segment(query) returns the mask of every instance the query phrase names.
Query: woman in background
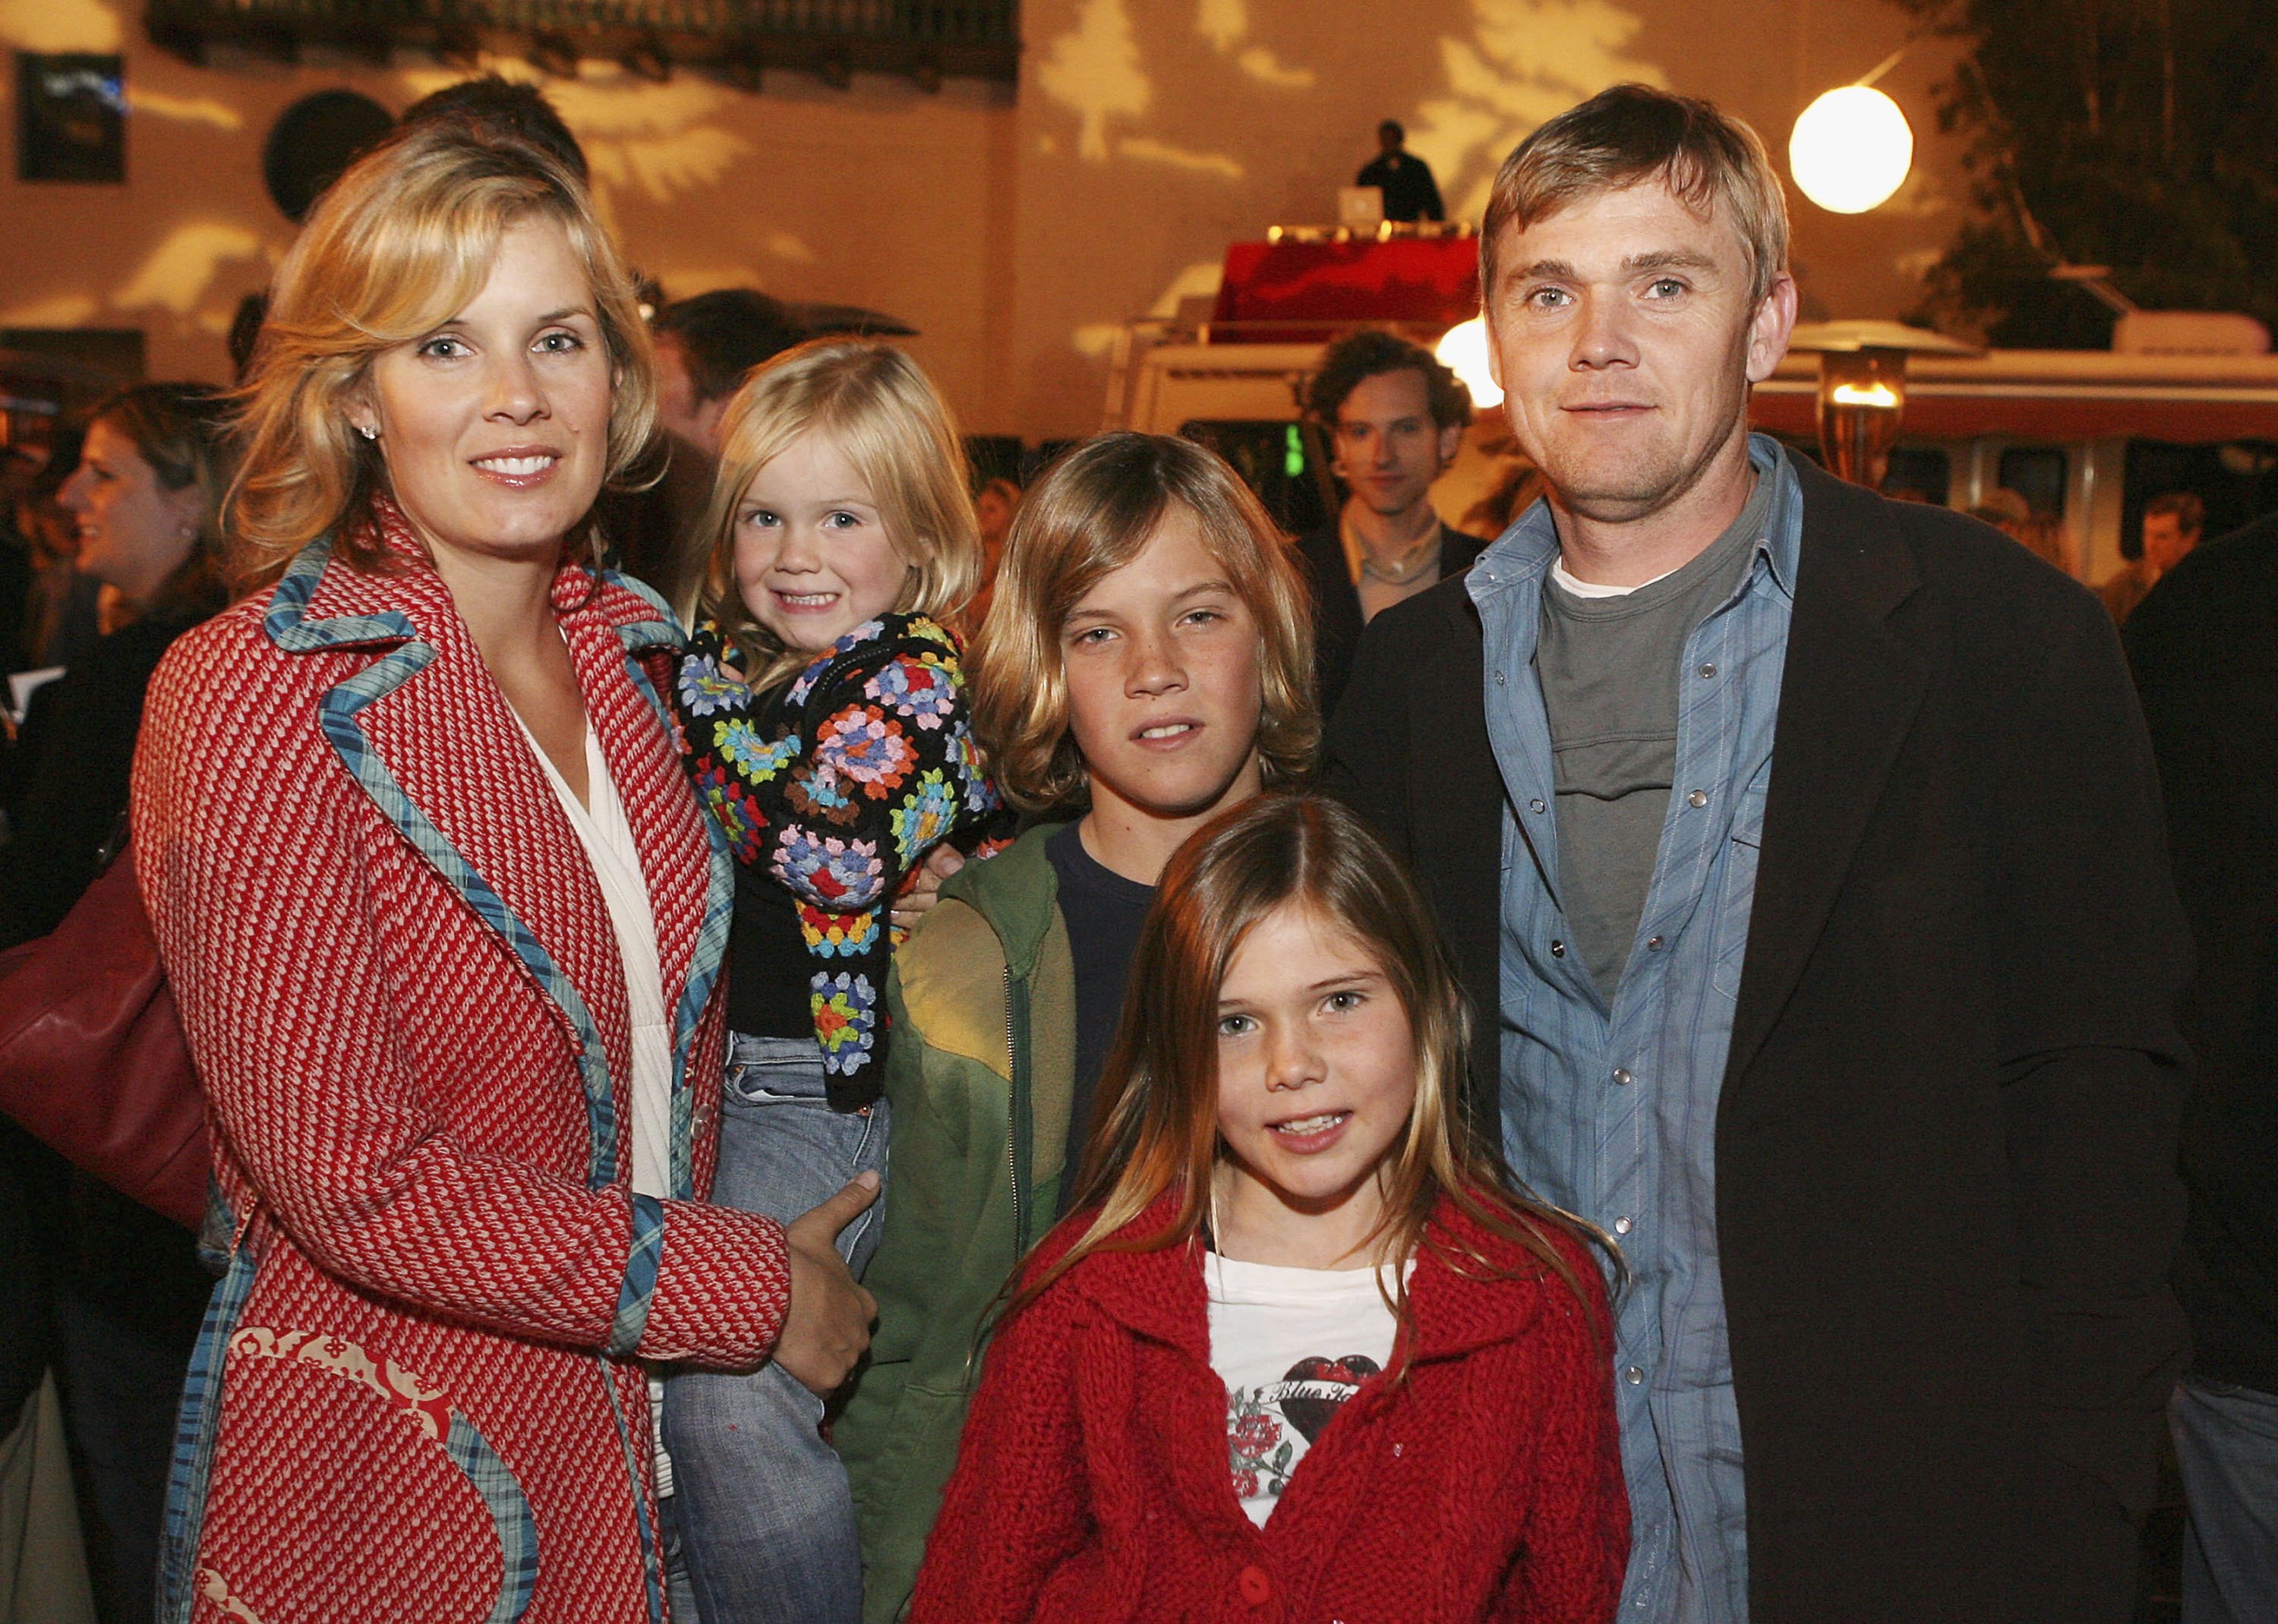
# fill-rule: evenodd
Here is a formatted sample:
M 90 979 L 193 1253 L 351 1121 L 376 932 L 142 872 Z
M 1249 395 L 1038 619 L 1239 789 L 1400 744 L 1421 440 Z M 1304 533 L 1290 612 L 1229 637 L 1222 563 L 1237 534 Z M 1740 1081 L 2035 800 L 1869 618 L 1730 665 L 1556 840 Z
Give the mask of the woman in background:
M 11 808 L 11 842 L 0 853 L 0 948 L 44 934 L 58 923 L 98 871 L 98 857 L 126 804 L 129 771 L 149 677 L 175 638 L 223 606 L 218 505 L 228 483 L 225 405 L 219 392 L 201 384 L 141 385 L 111 395 L 95 408 L 76 467 L 61 483 L 56 499 L 76 522 L 79 570 L 113 591 L 112 628 L 55 681 L 36 690 L 16 746 L 19 796 Z
M 0 949 L 48 934 L 91 884 L 127 804 L 130 769 L 151 675 L 174 641 L 221 608 L 219 503 L 229 480 L 225 402 L 218 391 L 195 384 L 156 383 L 119 391 L 96 407 L 77 464 L 54 494 L 76 522 L 79 569 L 112 591 L 116 625 L 34 695 L 14 750 L 10 843 L 0 849 Z M 92 1575 L 104 1617 L 147 1617 L 154 1582 L 177 1395 L 211 1284 L 186 1230 L 70 1167 L 11 1123 L 0 1123 L 0 1201 L 12 1201 L 42 1242 L 29 1278 L 11 1271 L 11 1286 L 30 1306 L 45 1297 L 48 1353 L 59 1374 L 66 1425 L 83 1483 Z M 16 1414 L 21 1393 L 0 1392 L 5 1417 Z

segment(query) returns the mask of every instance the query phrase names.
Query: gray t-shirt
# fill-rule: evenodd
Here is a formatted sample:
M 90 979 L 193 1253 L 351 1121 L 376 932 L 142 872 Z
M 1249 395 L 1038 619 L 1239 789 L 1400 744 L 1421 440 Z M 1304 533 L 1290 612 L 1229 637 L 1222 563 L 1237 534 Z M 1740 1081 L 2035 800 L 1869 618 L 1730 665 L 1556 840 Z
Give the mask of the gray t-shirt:
M 1652 880 L 1675 773 L 1680 662 L 1691 632 L 1731 596 L 1752 558 L 1772 506 L 1773 481 L 1760 476 L 1742 514 L 1708 549 L 1677 571 L 1619 597 L 1585 598 L 1546 579 L 1537 666 L 1554 748 L 1561 903 L 1584 964 L 1609 1003 L 1625 969 Z

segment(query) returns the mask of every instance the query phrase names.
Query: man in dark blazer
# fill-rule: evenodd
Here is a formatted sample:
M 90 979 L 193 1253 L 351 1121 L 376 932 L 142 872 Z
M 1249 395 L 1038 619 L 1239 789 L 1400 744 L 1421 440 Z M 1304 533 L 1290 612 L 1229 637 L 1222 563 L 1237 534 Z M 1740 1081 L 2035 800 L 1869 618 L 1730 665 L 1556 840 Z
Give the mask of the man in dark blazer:
M 1371 330 L 1354 333 L 1329 347 L 1307 391 L 1306 409 L 1330 446 L 1333 470 L 1348 493 L 1334 521 L 1296 543 L 1314 606 L 1316 697 L 1323 715 L 1330 714 L 1343 690 L 1362 627 L 1377 613 L 1467 568 L 1486 542 L 1442 524 L 1431 503 L 1431 486 L 1453 460 L 1473 413 L 1469 393 L 1449 369 L 1424 349 L 1394 334 Z
M 1369 627 L 1326 744 L 1326 786 L 1374 820 L 1413 863 L 1456 954 L 1476 1012 L 1471 1104 L 1524 1182 L 1617 1238 L 1629 1271 L 1617 1300 L 1613 1379 L 1634 1525 L 1624 1620 L 2075 1624 L 2130 1616 L 2137 1518 L 2153 1492 L 2156 1439 L 2185 1338 L 2166 1282 L 2182 1212 L 2173 1163 L 2187 1058 L 2172 1015 L 2190 952 L 2166 865 L 2153 768 L 2115 637 L 2095 598 L 1986 526 L 1840 483 L 1745 428 L 1747 393 L 1783 353 L 1795 307 L 1780 186 L 1754 134 L 1701 102 L 1624 86 L 1549 122 L 1505 162 L 1481 240 L 1487 310 L 1507 416 L 1550 493 L 1463 577 L 1388 610 Z
M 2199 956 L 2182 1019 L 2196 1064 L 2182 1145 L 2190 1212 L 2175 1281 L 2195 1342 L 2191 1369 L 2177 1390 L 2170 1412 L 2190 1515 L 2183 1561 L 2182 1624 L 2278 1618 L 2278 844 L 2266 812 L 2271 762 L 2278 758 L 2278 515 L 2191 552 L 2163 576 L 2129 617 L 2123 632 L 2163 782 L 2170 854 Z

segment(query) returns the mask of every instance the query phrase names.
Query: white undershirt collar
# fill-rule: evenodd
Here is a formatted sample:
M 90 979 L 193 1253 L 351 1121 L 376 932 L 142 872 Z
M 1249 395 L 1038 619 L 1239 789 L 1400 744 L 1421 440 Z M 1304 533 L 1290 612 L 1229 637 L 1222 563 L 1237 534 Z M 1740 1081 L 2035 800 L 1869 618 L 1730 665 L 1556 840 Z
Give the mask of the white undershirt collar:
M 1584 599 L 1601 599 L 1625 597 L 1653 584 L 1676 572 L 1666 572 L 1647 582 L 1632 586 L 1613 586 L 1585 582 L 1573 576 L 1565 568 L 1561 555 L 1554 558 L 1551 575 L 1557 585 L 1571 596 Z

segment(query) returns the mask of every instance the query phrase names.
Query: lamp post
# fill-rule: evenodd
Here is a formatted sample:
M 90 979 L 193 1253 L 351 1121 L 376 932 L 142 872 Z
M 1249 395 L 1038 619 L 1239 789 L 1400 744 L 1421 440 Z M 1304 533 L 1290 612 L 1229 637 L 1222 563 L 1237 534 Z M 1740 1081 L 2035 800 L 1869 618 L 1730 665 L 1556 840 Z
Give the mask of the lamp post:
M 1841 215 L 1868 212 L 1888 200 L 1906 179 L 1912 164 L 1913 134 L 1902 111 L 1888 95 L 1863 82 L 1831 90 L 1812 102 L 1794 125 L 1789 146 L 1791 172 L 1800 190 L 1818 206 Z
M 1823 454 L 1830 469 L 1846 481 L 1873 488 L 1880 487 L 1902 421 L 1907 395 L 1908 355 L 1915 353 L 1967 355 L 1982 353 L 1976 347 L 1934 332 L 1885 321 L 1843 321 L 1798 324 L 1791 339 L 1790 350 L 1819 354 L 1818 422 Z
M 1895 101 L 1875 87 L 1911 50 L 1911 42 L 1904 44 L 1856 81 L 1823 93 L 1808 105 L 1793 126 L 1789 146 L 1790 170 L 1798 188 L 1817 206 L 1839 215 L 1865 213 L 1886 202 L 1907 179 L 1912 165 L 1914 139 L 1910 126 Z
M 1864 347 L 1850 353 L 1822 353 L 1817 410 L 1822 450 L 1833 471 L 1847 481 L 1879 490 L 1905 408 L 1907 356 L 1904 350 Z

